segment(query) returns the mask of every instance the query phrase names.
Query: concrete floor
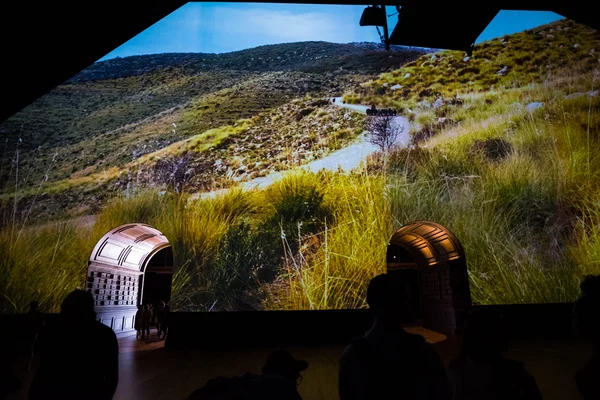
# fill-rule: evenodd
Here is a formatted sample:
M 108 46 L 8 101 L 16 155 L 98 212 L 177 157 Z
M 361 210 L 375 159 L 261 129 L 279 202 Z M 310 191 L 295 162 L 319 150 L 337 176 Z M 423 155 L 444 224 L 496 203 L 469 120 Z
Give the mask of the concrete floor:
M 137 341 L 134 336 L 119 338 L 120 350 L 120 380 L 115 399 L 184 399 L 195 389 L 202 386 L 208 379 L 218 376 L 231 376 L 249 372 L 259 373 L 267 355 L 272 349 L 267 348 L 239 349 L 223 352 L 191 351 L 175 351 L 164 348 L 164 342 L 155 339 L 145 342 Z M 585 363 L 590 353 L 590 348 L 581 343 L 572 341 L 520 341 L 512 344 L 507 356 L 525 362 L 526 367 L 535 377 L 546 400 L 574 400 L 579 398 L 572 378 L 575 371 Z M 304 400 L 337 400 L 337 378 L 338 360 L 344 345 L 318 347 L 294 347 L 289 349 L 295 357 L 307 360 L 310 364 L 299 390 Z M 458 343 L 448 340 L 433 344 L 446 364 L 455 356 L 458 350 Z M 24 391 L 11 399 L 27 399 Z M 26 375 L 21 377 L 27 382 L 30 378 Z
M 250 372 L 258 372 L 271 348 L 235 350 L 224 352 L 184 351 L 172 351 L 162 348 L 162 342 L 136 343 L 134 338 L 121 338 L 120 382 L 115 399 L 183 399 L 195 389 L 202 386 L 208 379 L 218 376 L 230 376 Z M 507 356 L 524 362 L 527 368 L 534 376 L 546 400 L 562 400 L 579 399 L 572 377 L 576 370 L 584 364 L 589 356 L 591 349 L 582 343 L 573 341 L 520 341 L 512 344 Z M 337 399 L 337 379 L 338 361 L 344 345 L 317 347 L 295 347 L 289 349 L 295 357 L 307 360 L 310 365 L 298 390 L 305 400 L 328 400 Z M 458 353 L 458 343 L 447 340 L 433 344 L 446 364 Z

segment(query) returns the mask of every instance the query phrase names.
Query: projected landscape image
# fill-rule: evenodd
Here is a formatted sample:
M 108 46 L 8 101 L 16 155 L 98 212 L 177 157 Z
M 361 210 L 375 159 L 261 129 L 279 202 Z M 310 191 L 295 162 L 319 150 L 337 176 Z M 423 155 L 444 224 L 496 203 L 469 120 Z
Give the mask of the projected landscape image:
M 410 221 L 424 219 L 443 224 L 459 238 L 466 253 L 473 303 L 482 304 L 565 302 L 577 298 L 581 276 L 600 273 L 600 155 L 600 96 L 600 33 L 556 15 L 525 29 L 495 25 L 488 38 L 477 43 L 471 56 L 459 51 L 394 46 L 387 52 L 374 29 L 357 26 L 363 7 L 302 5 L 220 4 L 188 4 L 0 124 L 3 146 L 1 163 L 0 302 L 2 312 L 23 311 L 34 298 L 47 310 L 57 310 L 65 294 L 84 283 L 90 252 L 103 234 L 124 223 L 141 222 L 160 230 L 172 245 L 175 267 L 171 301 L 173 311 L 204 311 L 365 308 L 366 283 L 385 270 L 385 251 L 393 231 Z M 184 49 L 178 34 L 192 39 Z M 207 21 L 186 24 L 192 17 Z M 280 21 L 271 27 L 263 21 Z

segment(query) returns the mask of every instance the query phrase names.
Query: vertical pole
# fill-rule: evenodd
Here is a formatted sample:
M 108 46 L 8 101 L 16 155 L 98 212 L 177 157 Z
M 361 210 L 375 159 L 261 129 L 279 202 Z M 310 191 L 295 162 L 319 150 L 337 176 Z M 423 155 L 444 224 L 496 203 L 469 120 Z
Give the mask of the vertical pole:
M 383 23 L 384 35 L 385 51 L 390 50 L 389 37 L 387 19 L 386 5 L 382 5 L 381 7 L 383 11 L 384 19 Z

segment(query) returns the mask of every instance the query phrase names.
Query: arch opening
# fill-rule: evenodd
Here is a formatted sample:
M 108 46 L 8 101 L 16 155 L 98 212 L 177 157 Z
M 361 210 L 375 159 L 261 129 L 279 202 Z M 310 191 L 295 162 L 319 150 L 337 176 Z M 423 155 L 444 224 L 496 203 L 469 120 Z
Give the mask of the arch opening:
M 161 249 L 152 256 L 148 261 L 140 278 L 142 282 L 140 286 L 142 292 L 138 298 L 138 304 L 157 304 L 162 301 L 166 302 L 170 302 L 173 270 L 173 254 L 172 247 L 168 246 Z
M 408 314 L 412 316 L 410 323 L 447 334 L 453 334 L 462 327 L 471 303 L 465 253 L 457 237 L 442 225 L 429 221 L 415 221 L 407 224 L 396 231 L 392 236 L 388 245 L 386 256 L 387 272 L 393 277 L 398 288 L 408 294 Z
M 166 302 L 170 300 L 173 269 L 173 255 L 172 248 L 168 240 L 161 232 L 146 224 L 133 223 L 119 226 L 106 234 L 97 242 L 90 256 L 85 287 L 93 295 L 98 320 L 119 333 L 134 331 L 135 315 L 139 304 Z

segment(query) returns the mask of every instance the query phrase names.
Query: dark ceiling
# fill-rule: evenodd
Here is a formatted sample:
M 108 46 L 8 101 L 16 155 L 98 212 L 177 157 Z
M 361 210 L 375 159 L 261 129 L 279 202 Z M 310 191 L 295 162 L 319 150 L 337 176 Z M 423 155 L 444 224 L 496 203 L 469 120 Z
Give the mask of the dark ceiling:
M 0 4 L 0 31 L 2 43 L 2 55 L 0 80 L 2 99 L 0 110 L 0 121 L 4 120 L 59 84 L 63 82 L 157 21 L 187 2 L 183 0 L 139 0 L 92 2 L 30 2 L 14 0 Z M 552 0 L 494 1 L 492 6 L 489 1 L 482 0 L 478 4 L 472 1 L 452 2 L 436 0 L 398 0 L 387 5 L 402 4 L 399 27 L 391 36 L 396 43 L 424 47 L 464 49 L 471 43 L 500 9 L 536 10 L 550 10 L 598 29 L 600 24 L 591 2 L 576 0 Z M 366 4 L 361 1 L 346 1 L 324 0 L 320 1 L 302 1 L 308 3 L 349 4 Z
M 395 44 L 413 46 L 445 49 L 468 50 L 488 24 L 492 21 L 500 10 L 496 7 L 481 6 L 468 11 L 446 3 L 437 7 L 436 12 L 431 13 L 425 5 L 417 4 L 413 6 L 402 7 L 396 27 L 390 35 L 390 43 Z M 420 17 L 427 15 L 425 21 Z M 414 23 L 420 19 L 421 23 Z
M 396 28 L 390 35 L 390 43 L 394 44 L 445 49 L 468 50 L 485 28 L 493 19 L 500 10 L 553 11 L 566 17 L 596 28 L 600 28 L 600 23 L 590 4 L 578 0 L 566 1 L 512 0 L 484 1 L 474 2 L 411 0 L 403 2 Z

